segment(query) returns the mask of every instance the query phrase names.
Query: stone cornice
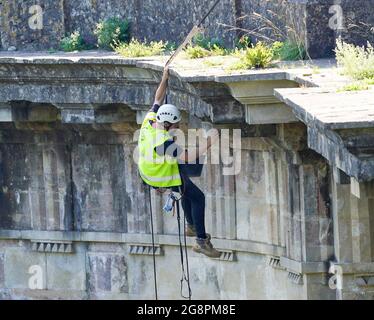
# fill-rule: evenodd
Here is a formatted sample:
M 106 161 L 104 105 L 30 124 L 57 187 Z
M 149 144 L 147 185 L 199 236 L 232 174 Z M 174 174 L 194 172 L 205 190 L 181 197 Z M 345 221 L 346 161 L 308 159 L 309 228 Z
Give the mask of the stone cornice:
M 152 244 L 152 239 L 150 234 L 117 233 L 109 232 L 96 232 L 60 231 L 48 231 L 26 230 L 0 230 L 0 240 L 23 240 L 52 242 L 57 241 L 84 242 L 124 243 L 129 244 L 137 244 L 141 243 L 147 245 Z M 283 247 L 269 244 L 246 240 L 213 239 L 215 246 L 223 251 L 250 252 L 258 254 L 279 256 L 285 254 L 285 248 Z M 158 245 L 177 246 L 179 245 L 179 239 L 177 235 L 161 235 L 155 234 L 155 241 Z M 192 246 L 195 241 L 191 238 L 187 238 L 187 246 Z
M 196 117 L 217 124 L 244 123 L 260 125 L 301 121 L 308 127 L 308 146 L 317 152 L 346 173 L 360 181 L 371 180 L 374 176 L 374 164 L 370 157 L 361 158 L 346 148 L 344 139 L 334 130 L 341 129 L 349 129 L 346 123 L 327 123 L 312 115 L 296 103 L 287 95 L 329 91 L 347 82 L 345 78 L 333 77 L 312 76 L 301 69 L 288 69 L 286 65 L 279 69 L 251 70 L 237 74 L 231 74 L 195 71 L 190 68 L 185 70 L 178 66 L 171 70 L 170 92 L 171 100 Z M 113 53 L 92 51 L 84 53 L 72 54 L 59 53 L 51 55 L 43 53 L 0 53 L 0 92 L 3 102 L 22 100 L 44 103 L 67 104 L 77 102 L 82 105 L 100 103 L 106 104 L 121 103 L 127 104 L 133 110 L 145 110 L 152 102 L 151 92 L 155 90 L 160 79 L 164 58 L 152 58 L 124 59 Z M 366 128 L 373 124 L 369 121 L 351 121 L 348 126 L 356 128 Z M 320 63 L 324 65 L 333 66 L 333 62 L 327 60 Z M 295 88 L 299 83 L 308 88 Z M 133 90 L 126 90 L 126 86 L 131 86 Z

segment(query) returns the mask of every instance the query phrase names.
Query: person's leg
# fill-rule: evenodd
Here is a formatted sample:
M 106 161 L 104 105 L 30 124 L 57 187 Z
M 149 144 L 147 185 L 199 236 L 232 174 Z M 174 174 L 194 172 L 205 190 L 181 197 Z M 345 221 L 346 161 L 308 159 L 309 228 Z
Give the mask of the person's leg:
M 205 195 L 189 178 L 184 179 L 183 197 L 182 202 L 183 210 L 185 204 L 187 211 L 185 211 L 186 217 L 187 222 L 190 223 L 189 219 L 192 218 L 192 224 L 194 225 L 196 232 L 196 236 L 201 239 L 206 239 L 205 224 Z
M 214 248 L 210 241 L 211 238 L 210 235 L 205 232 L 205 195 L 189 178 L 185 178 L 183 182 L 184 183 L 183 196 L 185 203 L 190 203 L 190 210 L 192 217 L 194 228 L 196 231 L 196 242 L 192 249 L 195 252 L 200 253 L 212 258 L 216 258 L 220 257 L 221 253 Z
M 183 196 L 181 201 L 183 210 L 188 224 L 192 226 L 194 224 L 192 216 L 192 207 L 191 200 Z

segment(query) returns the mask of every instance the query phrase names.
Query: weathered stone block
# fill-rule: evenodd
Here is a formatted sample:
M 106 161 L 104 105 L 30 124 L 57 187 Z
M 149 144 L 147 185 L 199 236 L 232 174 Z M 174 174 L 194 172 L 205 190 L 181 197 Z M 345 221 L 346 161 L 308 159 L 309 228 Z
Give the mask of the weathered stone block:
M 0 253 L 0 288 L 3 288 L 5 284 L 4 266 L 4 253 Z
M 310 274 L 304 275 L 304 283 L 306 290 L 306 295 L 305 299 L 312 300 L 317 300 L 321 298 L 323 296 L 325 300 L 335 300 L 335 291 L 330 288 L 327 283 L 327 278 L 326 274 L 320 273 L 322 274 Z
M 297 118 L 293 115 L 292 111 L 286 106 L 282 104 L 264 104 L 262 105 L 247 105 L 245 108 L 246 118 L 246 122 L 251 125 L 258 124 L 272 124 L 283 123 L 298 122 Z
M 101 293 L 116 293 L 121 294 L 129 292 L 128 277 L 128 269 L 127 262 L 124 255 L 119 254 L 97 253 L 89 252 L 87 264 L 88 287 L 89 293 L 94 296 Z
M 86 256 L 85 252 L 79 252 L 72 254 L 68 255 L 64 254 L 46 254 L 46 262 L 48 266 L 47 273 L 47 290 L 73 290 L 84 291 L 86 288 L 86 281 L 85 262 Z
M 265 156 L 266 152 L 256 151 L 248 151 L 246 150 L 242 152 L 242 165 L 248 175 L 239 175 L 235 177 L 236 181 L 236 199 L 237 239 L 249 239 L 254 241 L 267 242 L 271 242 L 271 223 L 272 212 L 271 208 L 273 204 L 267 193 L 267 185 L 266 178 L 269 173 L 264 171 L 272 168 L 266 168 L 265 161 Z
M 333 0 L 309 0 L 306 5 L 306 42 L 309 54 L 311 58 L 325 57 L 329 57 L 333 55 L 333 50 L 335 47 L 335 31 L 331 28 L 330 19 L 334 17 L 330 12 L 330 8 L 333 4 Z
M 283 144 L 287 149 L 292 150 L 299 151 L 307 148 L 307 127 L 303 123 L 299 122 L 297 123 L 288 124 L 286 123 L 277 125 L 277 137 L 281 140 Z
M 82 108 L 82 109 L 75 108 L 73 109 L 63 109 L 61 112 L 61 119 L 63 123 L 71 123 L 86 124 L 90 124 L 95 123 L 95 113 L 93 109 L 86 109 Z
M 68 203 L 69 175 L 70 177 L 69 163 L 67 160 L 66 146 L 57 144 L 53 146 L 43 145 L 13 143 L 2 143 L 0 146 L 0 170 L 4 171 L 15 172 L 9 176 L 3 174 L 0 178 L 0 185 L 2 189 L 0 196 L 0 205 L 2 209 L 0 212 L 0 226 L 5 229 L 10 229 L 15 228 L 22 229 L 26 229 L 32 226 L 37 229 L 51 230 L 66 229 L 70 229 L 70 206 Z M 34 138 L 41 141 L 49 136 L 42 135 Z M 8 139 L 9 135 L 5 134 L 3 137 L 4 142 Z M 29 135 L 24 133 L 17 137 L 21 138 Z M 19 156 L 14 157 L 15 153 Z
M 126 232 L 128 227 L 128 220 L 127 215 L 133 215 L 137 220 L 137 227 L 142 230 L 147 230 L 147 222 L 146 218 L 148 210 L 145 210 L 143 206 L 147 205 L 140 193 L 137 193 L 137 199 L 131 199 L 133 189 L 137 189 L 142 187 L 137 176 L 137 172 L 131 159 L 132 155 L 131 151 L 125 154 L 122 145 L 77 145 L 73 151 L 73 173 L 75 178 L 74 205 L 74 212 L 76 212 L 75 222 L 76 226 L 79 230 L 112 231 Z M 136 212 L 142 213 L 137 217 Z
M 349 0 L 344 0 L 340 2 L 342 12 L 344 16 L 343 24 L 341 29 L 336 32 L 337 36 L 341 36 L 344 41 L 358 45 L 362 46 L 367 44 L 367 42 L 373 43 L 374 39 L 374 34 L 373 30 L 374 22 L 374 16 L 372 12 L 374 5 L 374 0 L 357 0 L 353 2 Z
M 43 49 L 45 50 L 58 45 L 60 40 L 64 35 L 64 17 L 63 0 L 52 1 L 42 0 L 36 3 L 32 0 L 27 0 L 20 2 L 16 0 L 10 0 L 0 2 L 1 22 L 0 34 L 1 44 L 4 49 L 14 46 L 17 48 L 39 50 Z
M 34 285 L 36 286 L 40 285 L 39 289 L 45 289 L 47 286 L 47 274 L 46 257 L 44 253 L 30 252 L 22 248 L 10 248 L 5 251 L 4 266 L 5 286 L 8 288 L 24 288 L 35 289 Z
M 13 121 L 12 112 L 11 106 L 9 104 L 1 103 L 0 106 L 0 122 L 11 122 Z

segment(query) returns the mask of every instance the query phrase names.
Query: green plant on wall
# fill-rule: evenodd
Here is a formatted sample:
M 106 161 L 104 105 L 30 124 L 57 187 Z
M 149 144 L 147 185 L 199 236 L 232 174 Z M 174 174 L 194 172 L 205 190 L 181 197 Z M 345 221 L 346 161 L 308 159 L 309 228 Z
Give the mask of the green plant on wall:
M 348 84 L 341 88 L 337 90 L 337 92 L 352 91 L 360 91 L 367 90 L 369 89 L 369 85 L 366 82 L 362 81 L 358 81 L 356 82 L 355 82 Z
M 207 57 L 211 55 L 211 52 L 208 50 L 200 46 L 190 46 L 185 49 L 185 53 L 186 52 L 188 58 L 193 59 L 197 59 Z
M 60 46 L 63 51 L 67 52 L 78 51 L 86 49 L 86 46 L 82 37 L 79 31 L 76 31 L 67 36 L 60 41 Z
M 207 37 L 202 34 L 198 34 L 193 38 L 192 42 L 194 46 L 199 46 L 207 50 L 212 50 L 216 48 L 219 48 L 224 49 L 223 41 L 217 38 L 213 38 Z
M 249 66 L 256 68 L 265 68 L 269 66 L 272 61 L 273 57 L 273 55 L 272 50 L 268 48 L 265 44 L 259 42 L 252 48 L 247 49 L 247 51 L 244 57 L 244 59 Z
M 124 20 L 119 18 L 110 18 L 97 24 L 94 33 L 97 37 L 97 44 L 99 48 L 110 50 L 113 50 L 116 45 L 120 43 L 125 43 L 129 42 L 130 38 L 130 23 L 128 20 Z
M 272 48 L 274 56 L 274 59 L 278 60 L 287 61 L 304 60 L 306 57 L 306 52 L 305 48 L 303 44 L 299 44 L 295 42 L 290 40 L 286 40 L 285 42 L 281 42 L 277 41 L 272 44 Z
M 117 53 L 125 57 L 139 57 L 154 56 L 163 54 L 167 47 L 167 43 L 160 41 L 159 42 L 153 41 L 149 43 L 145 42 L 141 42 L 133 38 L 129 43 L 121 43 L 116 45 L 115 50 Z
M 374 49 L 372 45 L 368 42 L 366 47 L 362 46 L 362 47 L 347 43 L 344 42 L 340 39 L 338 39 L 336 45 L 336 49 L 335 49 L 338 66 L 342 68 L 343 74 L 348 76 L 356 80 L 374 79 Z
M 196 59 L 201 58 L 212 56 L 222 56 L 227 54 L 229 50 L 224 47 L 223 43 L 220 39 L 216 38 L 212 38 L 206 37 L 202 34 L 198 34 L 192 39 L 192 44 L 185 49 L 185 52 L 188 58 L 192 59 Z
M 265 68 L 270 66 L 273 60 L 273 49 L 262 42 L 258 42 L 256 45 L 249 48 L 246 50 L 235 51 L 235 55 L 240 58 L 238 62 L 232 65 L 230 68 L 232 70 L 251 69 L 256 68 Z
M 250 47 L 252 43 L 252 42 L 251 38 L 247 35 L 244 35 L 239 38 L 235 40 L 235 48 L 240 50 L 244 50 Z

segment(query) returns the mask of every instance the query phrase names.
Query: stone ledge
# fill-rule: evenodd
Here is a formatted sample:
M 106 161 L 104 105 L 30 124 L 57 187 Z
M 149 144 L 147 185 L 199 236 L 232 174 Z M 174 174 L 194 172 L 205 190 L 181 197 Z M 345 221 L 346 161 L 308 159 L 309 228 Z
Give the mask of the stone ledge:
M 372 112 L 372 108 L 374 104 L 372 98 L 373 94 L 372 90 L 353 92 L 337 92 L 337 88 L 325 86 L 321 88 L 312 88 L 300 89 L 278 88 L 274 90 L 275 97 L 293 109 L 298 118 L 303 122 L 308 125 L 314 124 L 316 122 L 325 129 L 333 130 L 342 129 L 366 128 L 374 126 L 374 118 Z
M 331 262 L 330 265 L 336 270 L 340 267 L 340 271 L 344 274 L 371 274 L 371 276 L 374 276 L 374 262 L 372 263 L 362 263 L 364 262 L 358 263 L 339 263 Z
M 218 260 L 230 262 L 234 262 L 237 261 L 236 255 L 235 251 L 231 250 L 221 250 L 221 255 L 218 259 Z
M 329 269 L 329 263 L 327 262 L 301 262 L 297 261 L 284 257 L 280 257 L 280 265 L 288 271 L 293 273 L 296 274 L 310 274 L 323 273 L 327 273 Z
M 133 255 L 153 255 L 153 251 L 156 256 L 161 256 L 163 255 L 163 251 L 161 246 L 155 244 L 154 249 L 152 245 L 146 244 L 129 244 L 129 253 Z
M 273 256 L 269 256 L 267 257 L 268 261 L 268 265 L 275 269 L 281 270 L 285 270 L 285 268 L 281 265 L 280 258 L 281 257 Z
M 131 234 L 127 233 L 95 232 L 53 231 L 16 230 L 0 230 L 0 240 L 28 240 L 52 242 L 60 241 L 83 242 L 125 243 L 128 244 L 141 243 L 148 246 L 152 244 L 152 239 L 150 234 Z M 239 240 L 211 239 L 214 245 L 218 249 L 229 254 L 223 255 L 224 260 L 230 261 L 235 260 L 235 256 L 233 252 L 245 252 L 258 254 L 279 256 L 284 254 L 285 248 L 268 244 L 251 241 Z M 159 235 L 155 234 L 155 243 L 158 245 L 179 246 L 179 240 L 177 235 Z M 194 238 L 187 238 L 187 246 L 192 246 L 194 242 Z
M 91 51 L 75 53 L 60 53 L 50 54 L 43 52 L 26 53 L 22 52 L 0 54 L 0 63 L 8 70 L 2 74 L 3 80 L 9 83 L 17 79 L 12 90 L 13 94 L 4 94 L 3 100 L 23 100 L 27 98 L 20 95 L 19 90 L 32 92 L 32 86 L 19 88 L 18 83 L 20 79 L 28 83 L 39 81 L 49 83 L 59 80 L 69 83 L 68 87 L 63 90 L 55 85 L 52 96 L 57 97 L 64 103 L 72 102 L 66 97 L 75 96 L 76 86 L 82 83 L 90 82 L 90 86 L 86 88 L 86 94 L 94 95 L 98 83 L 103 86 L 101 94 L 105 97 L 105 103 L 114 103 L 122 101 L 127 101 L 132 110 L 146 109 L 151 102 L 147 103 L 145 99 L 132 99 L 124 93 L 120 86 L 124 82 L 131 80 L 132 84 L 139 82 L 138 87 L 132 90 L 143 90 L 141 85 L 145 83 L 153 90 L 159 80 L 159 73 L 162 69 L 164 61 L 168 56 L 131 59 L 124 58 L 115 53 L 111 53 L 100 51 Z M 298 70 L 294 66 L 285 64 L 277 68 L 273 68 L 262 70 L 248 70 L 231 74 L 214 69 L 202 69 L 199 65 L 191 67 L 188 61 L 180 61 L 169 71 L 173 78 L 170 84 L 174 91 L 181 95 L 186 93 L 196 100 L 190 104 L 194 106 L 190 112 L 200 117 L 209 115 L 213 122 L 221 122 L 225 123 L 233 119 L 224 117 L 237 111 L 237 121 L 245 122 L 241 105 L 234 105 L 237 101 L 247 105 L 255 105 L 251 111 L 250 124 L 260 124 L 293 122 L 297 121 L 291 109 L 279 104 L 279 100 L 274 96 L 273 89 L 298 86 L 298 80 L 304 83 L 303 79 L 297 75 L 302 73 L 302 68 L 308 67 L 307 63 L 298 65 Z M 205 100 L 202 96 L 197 97 L 193 89 L 188 87 L 201 83 L 214 83 L 229 87 L 233 90 L 228 113 L 224 108 L 224 115 L 220 114 L 222 108 L 217 106 L 218 100 L 208 101 L 209 105 L 216 106 L 212 115 L 208 105 L 199 105 L 200 99 Z M 39 85 L 39 95 L 30 95 L 30 99 L 36 102 L 48 101 L 50 94 L 43 94 L 43 86 Z M 67 71 L 66 75 L 54 71 L 52 79 L 50 69 L 62 64 Z M 100 78 L 90 75 L 92 70 L 88 71 L 84 66 L 91 63 L 93 71 L 100 66 Z M 256 105 L 274 103 L 273 110 L 256 109 Z M 78 77 L 76 72 L 70 72 L 74 68 L 82 68 Z M 84 116 L 84 121 L 92 122 L 92 116 Z M 20 72 L 22 63 L 27 73 Z M 85 96 L 74 97 L 83 101 Z M 139 96 L 147 96 L 143 91 Z M 116 96 L 118 100 L 107 98 Z
M 344 135 L 340 135 L 338 129 L 353 130 L 363 129 L 373 126 L 374 122 L 371 110 L 372 102 L 368 97 L 373 95 L 371 90 L 365 93 L 340 93 L 340 97 L 332 88 L 306 88 L 302 89 L 275 89 L 275 96 L 281 101 L 291 108 L 296 117 L 308 127 L 308 147 L 320 154 L 329 161 L 331 165 L 335 166 L 351 177 L 356 178 L 358 182 L 373 180 L 373 174 L 374 162 L 372 158 L 360 157 L 349 150 L 344 139 Z M 332 107 L 328 109 L 328 103 L 336 100 L 336 103 L 332 103 Z M 355 110 L 359 110 L 361 113 L 356 114 Z M 319 98 L 323 104 L 317 102 Z M 352 134 L 359 136 L 358 132 Z
M 32 246 L 32 251 L 42 252 L 53 253 L 72 253 L 74 252 L 72 242 L 68 241 L 59 241 L 31 240 Z
M 289 281 L 290 281 L 295 284 L 299 285 L 303 285 L 303 274 L 299 273 L 296 273 L 292 271 L 289 271 L 288 273 L 288 277 Z
M 163 71 L 163 64 L 169 56 L 140 58 L 124 58 L 115 53 L 97 50 L 89 51 L 73 53 L 65 53 L 61 52 L 50 54 L 43 52 L 17 52 L 13 53 L 5 52 L 0 52 L 0 64 L 4 64 L 47 65 L 85 65 L 89 64 L 96 65 L 126 66 L 159 71 Z M 210 70 L 212 74 L 196 69 L 192 75 L 191 70 L 190 60 L 185 61 L 187 72 L 182 70 L 183 65 L 179 64 L 170 69 L 170 74 L 181 78 L 186 82 L 205 82 L 232 83 L 246 81 L 287 80 L 311 87 L 319 85 L 316 80 L 303 76 L 301 69 L 310 67 L 304 62 L 298 64 L 296 70 L 294 65 L 284 63 L 280 63 L 278 68 L 251 70 L 241 71 L 237 73 L 226 74 L 226 72 Z M 329 59 L 313 60 L 313 64 L 334 67 L 334 65 Z

